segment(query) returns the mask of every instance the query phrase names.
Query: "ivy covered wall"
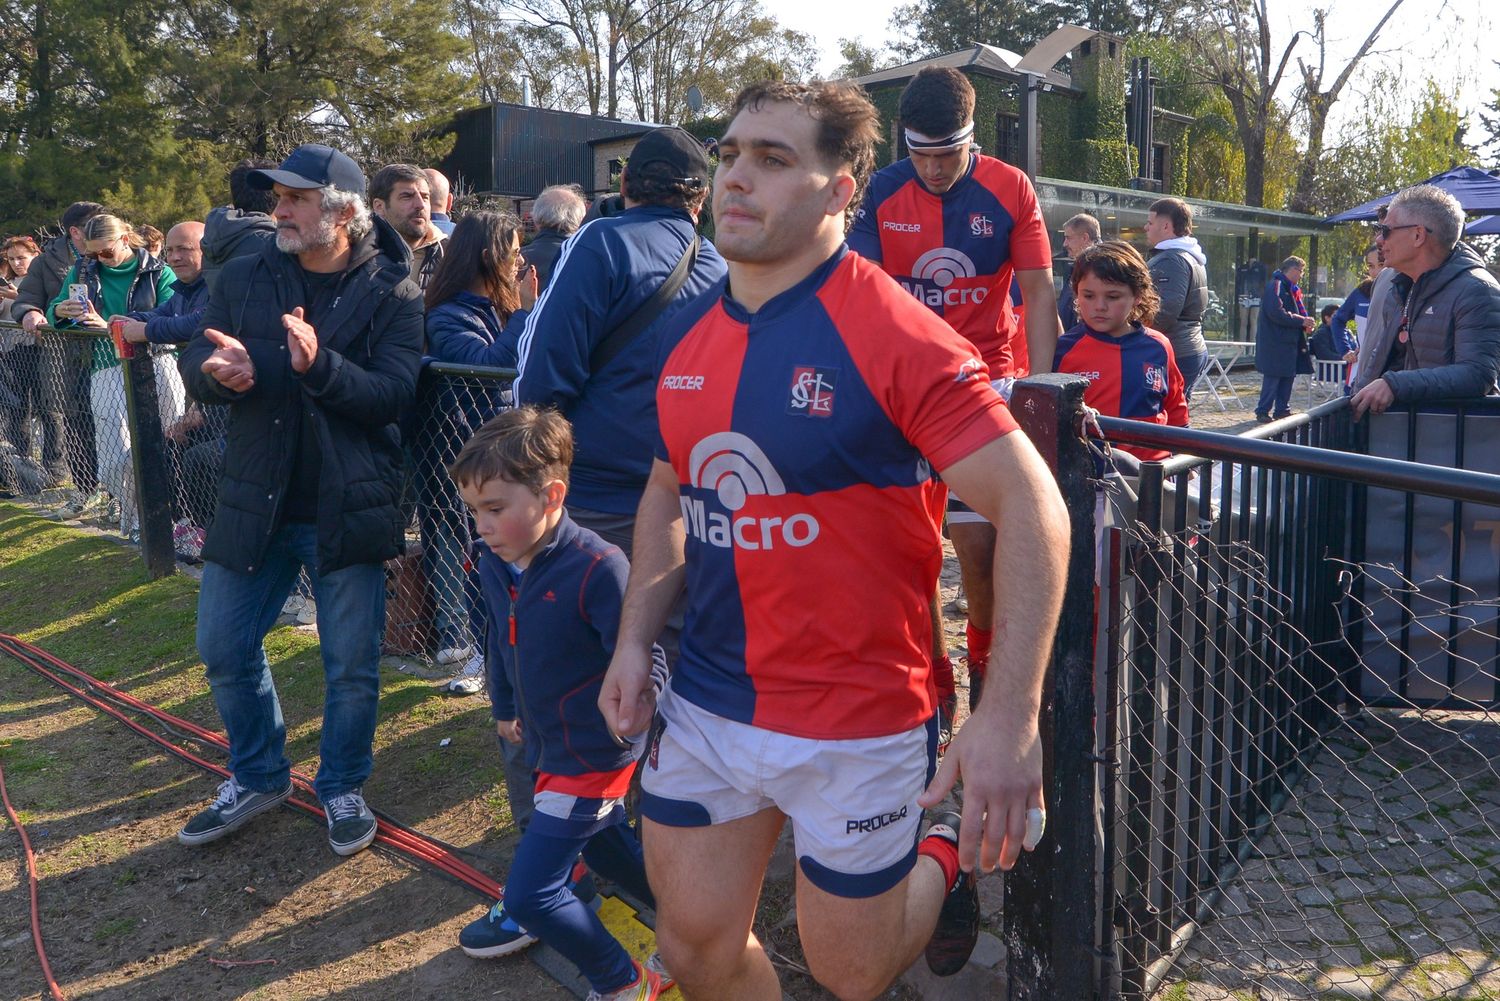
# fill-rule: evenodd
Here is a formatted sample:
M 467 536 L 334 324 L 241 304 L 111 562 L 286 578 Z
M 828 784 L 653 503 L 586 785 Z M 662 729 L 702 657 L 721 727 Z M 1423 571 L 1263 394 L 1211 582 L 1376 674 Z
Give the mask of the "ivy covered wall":
M 1126 139 L 1125 47 L 1123 41 L 1103 34 L 1074 50 L 1070 58 L 1074 89 L 1082 94 L 1048 91 L 1038 94 L 1039 173 L 1047 177 L 1125 188 L 1136 173 L 1135 152 Z M 1019 115 L 1020 91 L 1015 82 L 971 70 L 964 70 L 976 91 L 975 140 L 987 154 L 997 155 L 1001 149 L 997 132 L 997 114 Z M 881 167 L 895 160 L 899 149 L 895 127 L 900 95 L 907 81 L 901 80 L 875 84 L 868 89 L 881 116 L 883 143 L 877 156 Z M 1184 126 L 1159 119 L 1156 126 L 1157 141 L 1169 143 L 1166 192 L 1180 194 L 1186 189 L 1187 131 Z

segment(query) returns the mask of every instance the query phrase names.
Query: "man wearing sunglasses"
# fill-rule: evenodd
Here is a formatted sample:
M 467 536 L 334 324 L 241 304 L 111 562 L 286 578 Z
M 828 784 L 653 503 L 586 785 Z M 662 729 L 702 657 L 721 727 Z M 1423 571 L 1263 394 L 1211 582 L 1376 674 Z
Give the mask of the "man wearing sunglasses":
M 1494 392 L 1500 365 L 1500 284 L 1485 268 L 1480 256 L 1459 240 L 1464 224 L 1464 210 L 1453 196 L 1432 185 L 1419 185 L 1402 191 L 1391 202 L 1384 223 L 1377 227 L 1376 240 L 1388 267 L 1398 272 L 1392 287 L 1401 306 L 1399 320 L 1387 352 L 1370 359 L 1372 379 L 1351 398 L 1356 420 L 1367 412 L 1378 414 L 1397 403 L 1406 404 L 1430 399 L 1480 397 Z

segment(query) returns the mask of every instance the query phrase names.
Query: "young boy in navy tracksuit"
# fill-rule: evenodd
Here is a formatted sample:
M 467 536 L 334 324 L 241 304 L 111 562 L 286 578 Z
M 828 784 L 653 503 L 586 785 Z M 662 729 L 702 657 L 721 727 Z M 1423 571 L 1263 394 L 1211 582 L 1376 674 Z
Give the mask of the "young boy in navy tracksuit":
M 449 469 L 481 537 L 477 570 L 488 618 L 486 657 L 494 719 L 501 738 L 521 745 L 534 775 L 534 813 L 516 849 L 503 901 L 461 931 L 460 945 L 471 957 L 492 958 L 518 951 L 540 939 L 578 966 L 598 1001 L 653 1001 L 672 983 L 655 955 L 644 964 L 633 959 L 568 884 L 580 851 L 591 868 L 651 905 L 640 844 L 628 825 L 622 802 L 643 744 L 618 740 L 608 729 L 596 702 L 614 647 L 629 565 L 620 550 L 568 519 L 564 506 L 573 451 L 571 427 L 557 412 L 524 406 L 488 420 L 469 440 Z

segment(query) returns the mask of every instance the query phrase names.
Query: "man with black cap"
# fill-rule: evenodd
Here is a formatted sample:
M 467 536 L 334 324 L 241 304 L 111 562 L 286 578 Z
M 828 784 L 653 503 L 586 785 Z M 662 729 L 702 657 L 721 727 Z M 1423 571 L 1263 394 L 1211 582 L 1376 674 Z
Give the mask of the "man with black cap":
M 397 422 L 414 397 L 422 342 L 422 305 L 399 234 L 365 207 L 365 178 L 353 160 L 327 146 L 306 143 L 276 168 L 253 171 L 249 183 L 275 193 L 276 238 L 258 253 L 228 261 L 219 277 L 202 324 L 184 352 L 179 366 L 190 394 L 204 404 L 228 404 L 231 414 L 218 503 L 204 546 L 196 644 L 229 739 L 231 775 L 212 802 L 179 832 L 179 841 L 193 846 L 218 839 L 286 799 L 291 790 L 284 726 L 263 642 L 303 568 L 315 591 L 326 694 L 315 789 L 328 817 L 330 846 L 344 856 L 369 846 L 377 826 L 360 790 L 371 770 L 378 695 L 378 664 L 384 627 L 384 561 L 401 552 L 404 521 L 399 504 L 401 453 Z
M 649 131 L 633 148 L 622 177 L 624 212 L 589 222 L 566 243 L 554 264 L 550 283 L 529 316 L 520 338 L 516 401 L 556 407 L 573 423 L 575 442 L 568 506 L 571 517 L 630 554 L 635 512 L 650 472 L 656 435 L 654 370 L 658 333 L 684 305 L 716 284 L 726 273 L 726 265 L 710 242 L 695 235 L 696 222 L 709 188 L 709 164 L 700 143 L 681 128 L 669 127 Z

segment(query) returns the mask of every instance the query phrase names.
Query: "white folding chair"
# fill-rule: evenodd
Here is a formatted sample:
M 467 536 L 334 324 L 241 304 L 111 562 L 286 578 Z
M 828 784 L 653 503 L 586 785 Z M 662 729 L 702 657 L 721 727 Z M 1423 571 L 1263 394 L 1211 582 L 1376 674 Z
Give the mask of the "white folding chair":
M 1336 360 L 1313 359 L 1314 372 L 1309 376 L 1307 387 L 1307 408 L 1314 406 L 1314 397 L 1317 396 L 1317 402 L 1327 401 L 1343 393 L 1346 380 L 1348 363 L 1342 359 Z

